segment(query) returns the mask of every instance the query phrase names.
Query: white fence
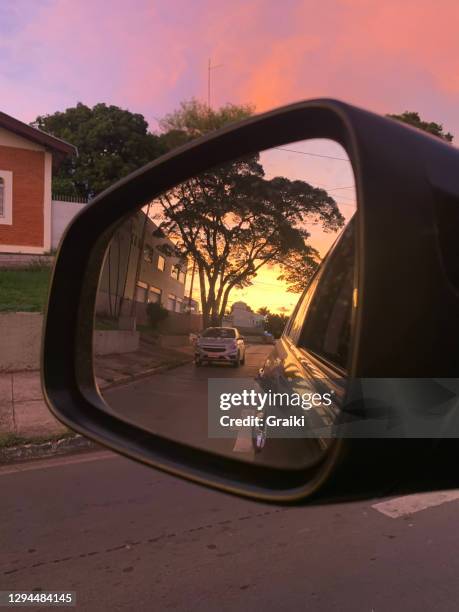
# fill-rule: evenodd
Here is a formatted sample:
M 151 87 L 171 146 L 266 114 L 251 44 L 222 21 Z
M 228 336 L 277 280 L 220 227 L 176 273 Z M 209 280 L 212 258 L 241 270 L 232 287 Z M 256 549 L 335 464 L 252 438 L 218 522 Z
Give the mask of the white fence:
M 53 249 L 56 249 L 65 230 L 75 215 L 87 205 L 87 203 L 79 201 L 75 201 L 69 198 L 69 201 L 53 199 L 52 204 L 51 238 L 51 245 Z

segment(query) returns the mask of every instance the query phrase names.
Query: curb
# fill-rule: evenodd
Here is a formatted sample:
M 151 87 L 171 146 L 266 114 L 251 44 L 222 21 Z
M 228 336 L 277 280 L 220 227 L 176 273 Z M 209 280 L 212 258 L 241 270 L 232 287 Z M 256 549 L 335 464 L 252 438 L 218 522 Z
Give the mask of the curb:
M 185 365 L 194 361 L 194 357 L 190 357 L 174 362 L 154 367 L 135 374 L 119 376 L 110 381 L 99 384 L 99 388 L 102 390 L 106 390 L 115 387 L 127 384 L 172 369 Z
M 34 459 L 43 458 L 71 453 L 87 451 L 102 450 L 102 447 L 88 439 L 76 433 L 74 436 L 49 441 L 41 443 L 32 443 L 16 446 L 4 448 L 0 450 L 0 465 Z

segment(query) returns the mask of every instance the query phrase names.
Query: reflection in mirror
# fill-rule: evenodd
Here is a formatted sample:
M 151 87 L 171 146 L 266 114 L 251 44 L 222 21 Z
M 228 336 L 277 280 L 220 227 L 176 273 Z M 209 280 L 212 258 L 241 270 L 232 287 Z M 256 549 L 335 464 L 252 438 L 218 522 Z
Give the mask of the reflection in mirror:
M 353 269 L 354 249 L 352 218 L 356 207 L 353 170 L 342 147 L 331 140 L 308 140 L 276 148 L 212 169 L 173 188 L 136 212 L 113 234 L 101 272 L 96 307 L 94 343 L 96 379 L 108 410 L 147 430 L 198 447 L 250 461 L 288 468 L 305 468 L 322 459 L 334 441 L 326 429 L 336 421 L 345 386 L 353 302 L 355 298 Z

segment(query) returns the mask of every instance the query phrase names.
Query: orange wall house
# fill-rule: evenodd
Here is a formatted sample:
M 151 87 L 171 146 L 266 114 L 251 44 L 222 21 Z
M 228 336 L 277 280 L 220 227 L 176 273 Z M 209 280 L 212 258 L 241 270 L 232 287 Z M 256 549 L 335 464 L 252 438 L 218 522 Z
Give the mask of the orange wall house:
M 53 161 L 57 164 L 63 156 L 76 154 L 76 149 L 72 145 L 34 128 L 0 112 L 0 253 L 18 253 L 41 254 L 51 250 L 51 189 Z

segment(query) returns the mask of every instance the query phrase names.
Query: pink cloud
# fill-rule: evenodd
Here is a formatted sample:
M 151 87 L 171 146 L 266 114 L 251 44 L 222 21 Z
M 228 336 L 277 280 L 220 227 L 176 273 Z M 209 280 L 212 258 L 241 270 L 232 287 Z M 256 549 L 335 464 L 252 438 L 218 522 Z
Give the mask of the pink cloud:
M 228 102 L 253 102 L 259 111 L 303 98 L 323 96 L 341 98 L 379 112 L 401 112 L 407 109 L 417 110 L 428 119 L 442 122 L 459 137 L 457 110 L 459 99 L 459 4 L 454 0 L 438 3 L 433 0 L 389 0 L 379 3 L 362 0 L 286 0 L 278 3 L 271 0 L 234 0 L 230 3 L 205 0 L 167 2 L 143 0 L 127 3 L 123 0 L 115 0 L 108 5 L 100 0 L 77 2 L 69 0 L 51 0 L 45 4 L 34 4 L 34 15 L 11 9 L 16 28 L 2 33 L 0 48 L 0 87 L 2 91 L 2 109 L 30 121 L 37 114 L 64 108 L 80 100 L 90 104 L 100 101 L 117 104 L 145 114 L 154 127 L 155 119 L 176 108 L 181 100 L 195 96 L 206 99 L 208 57 L 223 67 L 212 72 L 212 97 L 216 105 Z

